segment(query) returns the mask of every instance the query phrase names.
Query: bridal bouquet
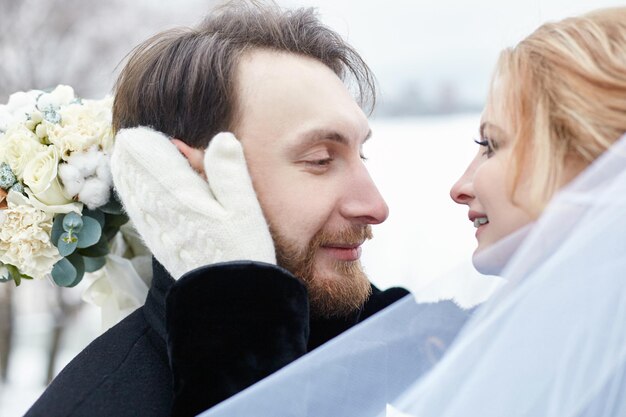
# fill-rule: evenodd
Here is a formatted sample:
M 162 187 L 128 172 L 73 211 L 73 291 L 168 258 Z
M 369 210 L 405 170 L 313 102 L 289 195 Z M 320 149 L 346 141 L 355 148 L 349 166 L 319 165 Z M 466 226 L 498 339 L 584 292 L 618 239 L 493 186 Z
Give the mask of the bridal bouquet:
M 51 91 L 32 90 L 13 94 L 6 105 L 0 105 L 0 282 L 14 281 L 18 286 L 22 279 L 40 279 L 49 276 L 59 286 L 73 286 L 79 283 L 86 272 L 95 272 L 105 265 L 111 242 L 123 224 L 128 221 L 112 191 L 112 181 L 109 164 L 109 156 L 113 143 L 111 124 L 111 97 L 100 100 L 83 100 L 75 96 L 72 87 L 60 85 Z

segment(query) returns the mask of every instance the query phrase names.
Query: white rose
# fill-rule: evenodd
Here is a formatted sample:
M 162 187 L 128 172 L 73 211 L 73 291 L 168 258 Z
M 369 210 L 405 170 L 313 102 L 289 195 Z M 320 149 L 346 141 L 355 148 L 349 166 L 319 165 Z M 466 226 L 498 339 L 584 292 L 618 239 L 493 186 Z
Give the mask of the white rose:
M 53 214 L 58 213 L 64 213 L 75 212 L 78 214 L 82 214 L 83 204 L 79 202 L 74 202 L 58 205 L 51 205 L 43 203 L 37 199 L 29 188 L 25 188 L 25 191 L 28 196 L 28 200 L 31 205 L 36 208 L 44 212 Z
M 69 86 L 65 85 L 58 85 L 54 90 L 49 93 L 45 93 L 41 95 L 38 99 L 37 103 L 40 109 L 47 109 L 51 108 L 56 109 L 60 107 L 68 104 L 74 100 L 75 96 L 73 88 Z
M 24 168 L 24 182 L 31 190 L 35 198 L 47 205 L 61 205 L 71 203 L 71 199 L 66 196 L 58 179 L 58 166 L 59 160 L 56 148 L 49 145 L 46 149 L 38 153 Z
M 18 125 L 8 130 L 4 135 L 4 137 L 0 137 L 0 161 L 8 163 L 14 173 L 18 178 L 22 178 L 24 169 L 28 162 L 38 153 L 46 149 L 45 145 L 41 144 L 36 135 L 22 125 Z
M 22 273 L 34 278 L 43 278 L 51 271 L 53 266 L 61 257 L 56 247 L 51 243 L 50 236 L 53 220 L 53 215 L 41 211 L 30 205 L 28 199 L 16 192 L 10 191 L 7 199 L 8 207 L 4 212 L 4 220 L 0 229 L 0 263 L 9 264 L 18 268 Z

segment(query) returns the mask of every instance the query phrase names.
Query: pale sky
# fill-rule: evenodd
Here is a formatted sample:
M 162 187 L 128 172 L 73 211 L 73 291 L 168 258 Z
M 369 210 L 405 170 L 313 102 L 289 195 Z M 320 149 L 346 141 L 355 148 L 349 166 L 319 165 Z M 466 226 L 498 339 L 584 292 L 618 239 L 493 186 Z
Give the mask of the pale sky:
M 312 6 L 318 8 L 325 22 L 347 37 L 371 66 L 379 81 L 383 95 L 394 95 L 412 79 L 423 94 L 428 96 L 437 91 L 444 84 L 452 82 L 457 84 L 459 95 L 468 101 L 481 103 L 484 98 L 493 66 L 501 49 L 513 45 L 545 21 L 559 19 L 603 7 L 626 6 L 626 1 L 606 0 L 536 0 L 516 1 L 476 0 L 469 3 L 451 0 L 388 0 L 384 1 L 332 0 L 282 0 L 278 3 L 285 6 Z

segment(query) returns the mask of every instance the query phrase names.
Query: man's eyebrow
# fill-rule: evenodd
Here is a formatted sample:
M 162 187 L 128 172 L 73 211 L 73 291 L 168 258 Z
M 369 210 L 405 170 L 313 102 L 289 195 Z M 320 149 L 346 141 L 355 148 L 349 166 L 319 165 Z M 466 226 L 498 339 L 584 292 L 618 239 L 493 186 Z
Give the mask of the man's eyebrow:
M 307 132 L 303 135 L 299 145 L 307 145 L 312 144 L 319 141 L 328 140 L 343 144 L 349 144 L 349 139 L 341 133 L 337 131 L 333 130 L 323 129 L 314 129 Z M 362 142 L 363 143 L 372 137 L 372 133 L 371 128 L 365 137 Z

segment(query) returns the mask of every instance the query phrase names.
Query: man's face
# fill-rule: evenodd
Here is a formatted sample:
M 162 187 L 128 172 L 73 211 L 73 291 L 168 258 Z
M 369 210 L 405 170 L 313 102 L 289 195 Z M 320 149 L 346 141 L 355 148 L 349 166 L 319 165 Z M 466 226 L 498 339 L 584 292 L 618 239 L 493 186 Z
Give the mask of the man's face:
M 292 54 L 256 49 L 243 56 L 237 68 L 238 98 L 235 134 L 242 142 L 252 180 L 275 243 L 278 263 L 306 282 L 309 291 L 312 313 L 319 316 L 345 315 L 361 306 L 369 296 L 370 285 L 361 268 L 360 262 L 361 244 L 371 236 L 370 225 L 383 222 L 388 217 L 388 209 L 363 163 L 363 143 L 371 135 L 367 119 L 342 82 L 328 67 L 313 59 Z

